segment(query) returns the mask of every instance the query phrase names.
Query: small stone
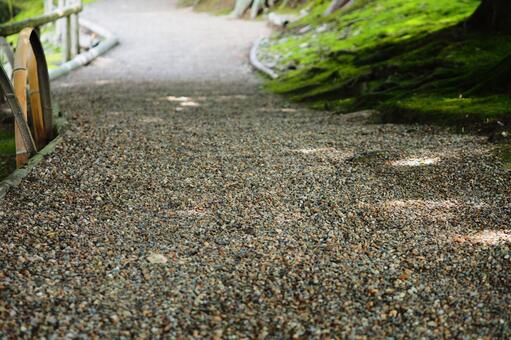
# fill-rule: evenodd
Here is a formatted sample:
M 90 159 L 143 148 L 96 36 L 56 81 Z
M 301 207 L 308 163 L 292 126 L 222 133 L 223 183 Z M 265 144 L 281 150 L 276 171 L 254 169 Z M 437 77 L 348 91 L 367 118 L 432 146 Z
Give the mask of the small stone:
M 153 264 L 166 264 L 168 261 L 167 257 L 163 256 L 165 255 L 155 253 L 151 253 L 147 258 L 148 261 Z

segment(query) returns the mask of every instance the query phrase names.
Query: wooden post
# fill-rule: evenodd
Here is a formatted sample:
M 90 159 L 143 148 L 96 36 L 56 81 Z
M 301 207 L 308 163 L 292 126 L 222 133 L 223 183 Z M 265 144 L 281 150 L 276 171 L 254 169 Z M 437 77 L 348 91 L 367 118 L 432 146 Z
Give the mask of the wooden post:
M 71 25 L 72 19 L 71 21 L 71 16 L 67 16 L 65 19 L 66 26 L 64 40 L 64 53 L 65 53 L 64 57 L 64 61 L 70 61 L 72 58 L 72 36 Z
M 61 19 L 57 21 L 56 20 L 55 26 L 56 24 L 56 29 L 57 41 L 61 42 L 62 41 L 64 26 L 64 21 L 65 20 Z M 56 7 L 52 6 L 53 7 L 52 9 L 58 11 L 56 12 L 64 10 L 65 0 L 58 0 L 57 5 Z
M 70 30 L 70 21 L 68 16 L 64 18 L 59 20 L 57 26 L 58 24 L 59 30 L 58 34 L 60 41 L 61 45 L 62 61 L 66 62 L 70 60 L 70 52 L 71 44 L 68 39 Z M 58 0 L 58 11 L 61 12 L 63 11 L 66 5 L 67 0 Z
M 79 14 L 77 13 L 73 15 L 72 15 L 71 19 L 72 43 L 72 54 L 75 56 L 79 54 L 80 54 L 80 33 L 79 18 Z M 81 5 L 81 0 L 76 1 L 76 0 L 73 3 L 73 5 Z

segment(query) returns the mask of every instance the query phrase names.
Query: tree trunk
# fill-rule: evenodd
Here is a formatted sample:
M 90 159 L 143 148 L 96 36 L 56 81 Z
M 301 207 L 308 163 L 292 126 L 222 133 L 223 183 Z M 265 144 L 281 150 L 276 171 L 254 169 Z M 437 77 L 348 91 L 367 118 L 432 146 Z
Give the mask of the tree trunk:
M 250 6 L 252 2 L 252 0 L 237 0 L 235 6 L 235 7 L 231 15 L 238 18 L 242 17 L 245 12 Z
M 263 0 L 253 0 L 252 6 L 251 9 L 251 15 L 250 15 L 252 20 L 256 19 L 258 14 L 261 9 L 263 5 Z
M 324 13 L 324 14 L 322 15 L 327 16 L 331 14 L 337 10 L 342 8 L 346 6 L 347 4 L 353 2 L 350 0 L 332 0 L 331 4 L 330 5 Z
M 506 33 L 511 33 L 511 0 L 481 0 L 483 1 L 468 21 L 468 26 L 474 29 L 484 31 L 496 31 Z

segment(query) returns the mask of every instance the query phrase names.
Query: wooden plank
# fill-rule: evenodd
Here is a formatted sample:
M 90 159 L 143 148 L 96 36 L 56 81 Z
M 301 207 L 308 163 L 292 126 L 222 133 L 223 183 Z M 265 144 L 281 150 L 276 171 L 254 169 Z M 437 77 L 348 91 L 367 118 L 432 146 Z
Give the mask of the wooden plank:
M 0 36 L 7 36 L 19 33 L 26 27 L 31 27 L 35 28 L 55 21 L 61 18 L 67 17 L 74 14 L 80 13 L 83 9 L 82 5 L 77 5 L 66 8 L 62 10 L 58 10 L 50 14 L 40 16 L 17 22 L 13 23 L 0 25 Z

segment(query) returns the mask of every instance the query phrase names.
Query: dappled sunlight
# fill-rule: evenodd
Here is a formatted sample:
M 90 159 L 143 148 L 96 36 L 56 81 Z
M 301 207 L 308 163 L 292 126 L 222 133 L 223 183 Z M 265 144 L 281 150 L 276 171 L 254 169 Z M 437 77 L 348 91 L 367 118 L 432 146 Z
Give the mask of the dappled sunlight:
M 301 153 L 307 155 L 319 153 L 329 153 L 336 152 L 338 151 L 334 148 L 330 148 L 308 148 L 292 150 L 294 152 Z
M 321 147 L 315 148 L 309 147 L 311 148 L 306 148 L 294 149 L 287 151 L 294 155 L 300 154 L 304 156 L 311 167 L 315 168 L 316 172 L 330 171 L 332 166 L 335 164 L 342 163 L 351 157 L 353 157 L 353 152 L 350 150 L 339 150 L 333 147 Z
M 187 97 L 183 96 L 179 97 L 173 96 L 169 96 L 165 98 L 165 99 L 170 102 L 174 102 L 179 103 L 180 106 L 183 107 L 198 107 L 201 105 L 191 97 Z
M 385 202 L 385 206 L 395 209 L 409 208 L 416 209 L 427 209 L 429 212 L 429 209 L 450 209 L 455 208 L 460 205 L 456 201 L 448 200 L 442 200 L 438 201 L 430 200 L 411 199 L 409 200 L 393 200 Z
M 258 111 L 265 112 L 278 112 L 289 113 L 293 113 L 297 112 L 297 110 L 293 108 L 282 108 L 266 107 L 262 107 L 264 108 L 259 108 Z
M 389 162 L 392 166 L 401 167 L 412 167 L 429 166 L 437 164 L 441 161 L 439 157 L 433 157 L 431 158 L 425 157 L 423 158 L 417 158 L 403 159 Z
M 219 95 L 217 96 L 199 96 L 195 97 L 183 96 L 168 96 L 161 99 L 171 102 L 185 103 L 196 102 L 202 102 L 210 100 L 216 102 L 222 102 L 236 100 L 244 100 L 249 97 L 245 95 Z
M 187 107 L 199 107 L 200 105 L 199 103 L 192 101 L 185 101 L 187 102 L 182 102 L 181 101 L 180 106 Z
M 149 124 L 156 123 L 162 123 L 165 121 L 161 118 L 158 117 L 144 116 L 139 120 L 143 123 Z
M 94 85 L 100 85 L 98 86 L 104 85 L 108 85 L 117 83 L 116 81 L 112 80 L 98 80 L 93 82 Z
M 373 204 L 365 203 L 359 204 L 359 208 L 365 208 L 378 211 L 393 218 L 397 218 L 399 217 L 408 219 L 423 218 L 437 220 L 444 220 L 453 218 L 455 213 L 460 207 L 460 203 L 455 200 L 433 200 L 411 199 L 395 199 L 387 201 Z
M 171 96 L 169 96 L 165 98 L 167 101 L 174 102 L 186 102 L 191 100 L 191 98 L 189 97 L 180 96 L 182 97 Z
M 472 235 L 457 235 L 452 239 L 456 242 L 461 243 L 471 242 L 469 243 L 492 245 L 497 245 L 507 243 L 511 243 L 511 231 L 493 230 L 484 230 L 479 232 Z

